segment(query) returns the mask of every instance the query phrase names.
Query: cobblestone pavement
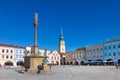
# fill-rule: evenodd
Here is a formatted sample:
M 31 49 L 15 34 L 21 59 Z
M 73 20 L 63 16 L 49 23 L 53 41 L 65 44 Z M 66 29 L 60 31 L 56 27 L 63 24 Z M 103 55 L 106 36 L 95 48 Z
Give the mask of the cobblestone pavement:
M 52 73 L 48 74 L 23 74 L 17 72 L 17 71 L 10 69 L 0 69 L 0 80 L 120 80 L 120 69 L 116 69 L 115 66 L 55 66 L 57 67 L 52 67 Z

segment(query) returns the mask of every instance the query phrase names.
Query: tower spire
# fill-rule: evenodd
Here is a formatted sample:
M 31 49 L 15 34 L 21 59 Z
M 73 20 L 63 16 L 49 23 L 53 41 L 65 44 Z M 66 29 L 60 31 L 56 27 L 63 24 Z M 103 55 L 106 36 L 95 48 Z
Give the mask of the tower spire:
M 60 38 L 60 42 L 62 42 L 63 41 L 64 43 L 64 38 L 62 29 L 61 27 Z
M 62 28 L 61 29 L 60 35 L 59 46 L 59 53 L 61 57 L 61 64 L 64 65 L 65 63 L 65 41 L 64 40 Z
M 65 53 L 65 43 L 63 34 L 62 27 L 61 29 L 59 42 L 59 53 Z
M 61 30 L 60 37 L 63 37 L 63 32 L 61 27 Z

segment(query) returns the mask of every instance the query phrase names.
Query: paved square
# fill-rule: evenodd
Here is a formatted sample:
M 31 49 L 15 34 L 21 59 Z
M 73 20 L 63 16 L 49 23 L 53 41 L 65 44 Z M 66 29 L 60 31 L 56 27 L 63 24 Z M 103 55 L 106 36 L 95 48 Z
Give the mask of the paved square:
M 55 66 L 57 67 L 52 67 L 52 73 L 44 75 L 42 74 L 21 74 L 15 71 L 16 70 L 8 69 L 0 69 L 0 80 L 120 80 L 120 69 L 116 69 L 115 66 Z

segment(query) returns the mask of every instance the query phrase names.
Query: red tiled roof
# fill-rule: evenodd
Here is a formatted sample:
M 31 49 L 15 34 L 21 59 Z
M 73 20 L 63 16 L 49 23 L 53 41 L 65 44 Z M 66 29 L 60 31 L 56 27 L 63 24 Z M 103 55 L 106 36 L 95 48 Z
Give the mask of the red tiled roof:
M 9 47 L 20 48 L 24 48 L 24 47 L 11 45 L 5 44 L 0 44 L 0 46 L 5 47 Z

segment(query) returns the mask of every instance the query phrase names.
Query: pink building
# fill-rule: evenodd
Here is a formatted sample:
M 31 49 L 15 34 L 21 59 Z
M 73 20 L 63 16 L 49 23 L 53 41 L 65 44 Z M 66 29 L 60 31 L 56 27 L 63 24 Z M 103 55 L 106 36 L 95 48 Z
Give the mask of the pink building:
M 49 63 L 54 64 L 60 65 L 60 54 L 55 50 L 50 54 L 49 59 Z

